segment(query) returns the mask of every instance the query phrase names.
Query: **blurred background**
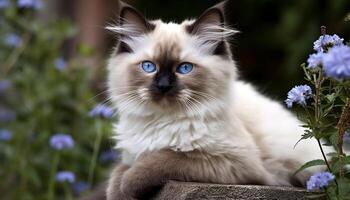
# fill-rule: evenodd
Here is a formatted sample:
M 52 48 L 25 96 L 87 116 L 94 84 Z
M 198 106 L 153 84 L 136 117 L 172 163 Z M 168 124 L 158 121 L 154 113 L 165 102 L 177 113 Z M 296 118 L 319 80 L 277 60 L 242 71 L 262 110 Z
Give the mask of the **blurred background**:
M 118 153 L 112 150 L 114 143 L 111 139 L 112 122 L 117 120 L 106 99 L 105 62 L 117 40 L 103 28 L 107 25 L 115 23 L 120 5 L 116 0 L 0 0 L 0 181 L 1 199 L 27 200 L 36 199 L 74 199 L 89 192 L 93 187 L 106 180 L 109 171 L 114 161 L 118 159 Z M 286 94 L 293 85 L 303 83 L 301 65 L 313 51 L 313 42 L 320 36 L 320 25 L 326 25 L 328 34 L 337 34 L 349 42 L 350 30 L 350 0 L 286 0 L 282 1 L 268 0 L 230 0 L 227 7 L 229 24 L 240 31 L 231 41 L 235 59 L 238 63 L 242 78 L 252 82 L 264 93 L 282 102 L 286 98 Z M 125 0 L 130 4 L 137 8 L 150 19 L 161 18 L 165 21 L 180 22 L 187 18 L 194 18 L 206 9 L 220 1 L 216 0 L 178 0 L 174 1 L 154 0 Z

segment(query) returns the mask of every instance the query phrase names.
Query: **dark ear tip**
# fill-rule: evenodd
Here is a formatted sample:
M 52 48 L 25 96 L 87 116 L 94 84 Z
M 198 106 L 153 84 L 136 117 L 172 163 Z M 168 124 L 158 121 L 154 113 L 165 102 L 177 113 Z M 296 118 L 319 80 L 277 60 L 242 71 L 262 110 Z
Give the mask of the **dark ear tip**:
M 137 9 L 130 5 L 122 1 L 120 1 L 119 17 L 120 16 L 122 18 L 124 18 L 125 14 L 129 13 L 127 12 L 132 13 L 139 16 L 139 17 L 143 17 L 143 16 Z
M 229 0 L 226 0 L 222 1 L 215 5 L 214 7 L 217 7 L 221 9 L 225 9 L 225 8 L 228 4 Z
M 214 24 L 220 26 L 225 26 L 226 22 L 226 17 L 225 8 L 229 0 L 224 0 L 226 1 L 221 1 L 221 2 L 209 8 L 203 12 L 195 22 L 187 27 L 187 31 L 190 33 L 194 34 L 195 33 L 200 29 L 202 24 Z
M 140 28 L 146 32 L 146 31 L 150 31 L 154 29 L 155 27 L 155 25 L 154 25 L 147 20 L 143 15 L 143 14 L 138 11 L 137 9 L 130 5 L 122 1 L 120 1 L 120 9 L 119 14 L 118 25 L 122 26 L 126 22 L 135 24 Z
M 217 9 L 221 11 L 223 13 L 225 13 L 226 9 L 227 5 L 228 7 L 229 0 L 225 0 L 223 1 L 222 1 L 218 3 L 210 8 L 209 7 L 209 11 L 211 9 Z
M 118 22 L 120 25 L 123 24 L 126 17 L 127 16 L 131 14 L 133 16 L 137 16 L 139 18 L 144 20 L 144 18 L 143 16 L 137 9 L 130 5 L 122 1 L 120 1 L 120 5 L 119 16 Z
M 120 8 L 119 6 L 120 10 L 124 10 L 122 9 L 129 7 L 133 7 L 127 3 L 126 3 L 123 1 L 119 1 Z
M 136 11 L 137 12 L 135 8 L 128 4 L 122 1 L 120 1 L 120 5 L 119 14 L 120 16 L 124 16 L 125 14 L 125 12 L 129 11 L 134 12 Z
M 209 11 L 211 9 L 219 11 L 221 16 L 223 19 L 224 20 L 226 16 L 226 9 L 228 5 L 229 1 L 230 0 L 224 0 L 210 8 L 209 7 Z

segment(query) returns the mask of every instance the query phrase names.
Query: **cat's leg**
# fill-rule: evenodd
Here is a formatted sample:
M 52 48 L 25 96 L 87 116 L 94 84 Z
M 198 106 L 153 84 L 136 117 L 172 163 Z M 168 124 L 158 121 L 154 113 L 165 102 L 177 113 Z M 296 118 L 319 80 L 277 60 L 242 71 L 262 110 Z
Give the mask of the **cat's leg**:
M 150 152 L 142 154 L 129 170 L 126 171 L 123 176 L 121 186 L 121 190 L 124 193 L 134 197 L 137 199 L 147 199 L 153 195 L 169 180 L 175 176 L 179 170 L 179 162 L 184 163 L 183 161 L 185 158 L 181 152 L 176 152 L 169 150 L 159 150 L 161 151 Z M 185 181 L 179 176 L 177 180 L 181 181 Z
M 305 187 L 306 183 L 306 182 L 313 173 L 324 170 L 323 167 L 313 167 L 313 170 L 309 169 L 303 170 L 296 174 L 295 173 L 302 165 L 302 163 L 296 160 L 290 159 L 289 159 L 264 158 L 266 159 L 263 160 L 265 168 L 275 176 L 279 178 L 278 179 L 280 182 L 279 186 L 280 185 L 287 185 L 299 187 Z
M 201 156 L 192 157 L 191 153 L 176 152 L 171 150 L 161 150 L 141 155 L 139 159 L 135 162 L 131 168 L 126 171 L 122 178 L 121 189 L 124 193 L 140 199 L 149 197 L 149 194 L 153 195 L 169 180 L 205 182 L 218 183 L 229 183 L 233 184 L 238 183 L 251 183 L 269 185 L 278 185 L 278 183 L 274 177 L 263 167 L 262 162 L 254 161 L 253 155 L 250 157 L 244 157 L 240 159 L 228 159 L 223 156 L 218 158 L 202 155 L 206 153 L 196 153 Z
M 135 200 L 135 199 L 123 193 L 120 188 L 123 174 L 130 168 L 130 166 L 123 164 L 118 164 L 114 169 L 110 177 L 110 179 L 108 183 L 106 194 L 107 200 Z

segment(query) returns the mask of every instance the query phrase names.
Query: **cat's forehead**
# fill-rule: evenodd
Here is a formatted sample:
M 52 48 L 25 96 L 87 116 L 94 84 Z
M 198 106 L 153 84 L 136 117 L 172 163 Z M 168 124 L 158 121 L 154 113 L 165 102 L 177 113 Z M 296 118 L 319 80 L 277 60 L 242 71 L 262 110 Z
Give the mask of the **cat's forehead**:
M 156 60 L 180 60 L 182 52 L 184 49 L 186 42 L 190 36 L 188 32 L 187 27 L 193 23 L 192 21 L 188 20 L 185 21 L 180 24 L 172 22 L 167 23 L 159 20 L 151 22 L 155 25 L 155 29 L 150 33 L 150 37 L 152 40 L 153 45 L 152 52 L 152 57 Z
M 158 21 L 153 21 L 153 24 L 155 24 L 155 28 L 151 33 L 152 38 L 156 40 L 160 43 L 162 42 L 162 43 L 166 44 L 179 43 L 181 39 L 182 40 L 189 37 L 188 30 L 187 32 L 187 27 L 191 24 L 190 21 L 186 21 L 180 24 L 172 22 L 167 23 L 160 20 L 156 20 Z
M 156 30 L 170 33 L 173 32 L 173 33 L 185 31 L 186 27 L 187 27 L 193 24 L 195 20 L 184 20 L 184 21 L 180 23 L 172 22 L 164 22 L 161 20 L 154 20 L 150 22 L 155 25 L 156 32 Z

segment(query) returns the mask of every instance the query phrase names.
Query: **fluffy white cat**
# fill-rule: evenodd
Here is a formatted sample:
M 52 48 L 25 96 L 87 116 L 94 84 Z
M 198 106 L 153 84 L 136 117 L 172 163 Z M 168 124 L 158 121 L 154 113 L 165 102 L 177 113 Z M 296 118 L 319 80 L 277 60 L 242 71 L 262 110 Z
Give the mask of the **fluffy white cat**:
M 196 20 L 187 20 L 181 23 L 165 23 L 160 20 L 148 21 L 135 9 L 126 5 L 121 9 L 119 25 L 107 28 L 118 34 L 119 42 L 108 63 L 110 97 L 118 110 L 120 117 L 115 127 L 115 137 L 118 149 L 122 151 L 122 160 L 112 173 L 107 192 L 107 199 L 123 199 L 144 198 L 168 180 L 193 181 L 234 184 L 297 185 L 303 185 L 311 172 L 321 168 L 311 168 L 293 177 L 293 173 L 305 162 L 322 157 L 314 140 L 303 141 L 294 148 L 304 131 L 299 121 L 279 103 L 261 94 L 249 84 L 239 80 L 227 39 L 236 32 L 225 26 L 224 2 L 207 10 Z

